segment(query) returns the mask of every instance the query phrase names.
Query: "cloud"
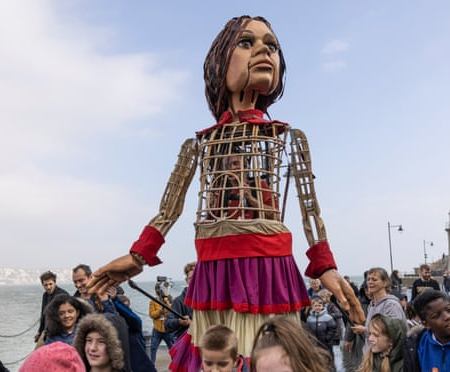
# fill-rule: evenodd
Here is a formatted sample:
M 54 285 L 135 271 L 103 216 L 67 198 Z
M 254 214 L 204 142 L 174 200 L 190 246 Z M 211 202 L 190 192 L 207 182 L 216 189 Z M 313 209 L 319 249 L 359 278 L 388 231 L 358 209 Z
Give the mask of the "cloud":
M 347 67 L 347 63 L 342 54 L 349 50 L 349 43 L 345 41 L 336 39 L 325 44 L 321 51 L 321 55 L 322 54 L 326 60 L 322 62 L 321 66 L 324 71 L 329 72 L 335 72 L 343 69 Z
M 121 202 L 139 211 L 138 202 L 119 186 L 92 180 L 82 173 L 75 175 L 67 173 L 62 167 L 51 170 L 46 160 L 66 159 L 79 153 L 88 158 L 89 153 L 100 150 L 85 148 L 85 140 L 109 132 L 117 135 L 130 130 L 136 122 L 150 122 L 179 96 L 188 77 L 187 73 L 162 67 L 161 56 L 148 53 L 103 53 L 114 35 L 113 30 L 97 28 L 74 21 L 71 17 L 62 18 L 55 9 L 56 1 L 0 2 L 0 182 L 0 220 L 7 221 L 12 230 L 21 225 L 24 230 L 37 224 L 53 224 L 54 231 L 65 231 L 67 226 L 76 226 L 72 229 L 79 231 L 81 226 L 101 224 L 105 220 L 112 224 L 119 224 L 110 216 L 123 214 L 119 206 Z M 18 249 L 19 242 L 0 237 L 0 247 L 7 247 L 11 253 Z M 50 234 L 43 239 L 50 243 L 52 238 Z
M 345 52 L 349 49 L 349 43 L 345 41 L 336 39 L 324 44 L 326 45 L 322 48 L 321 53 L 327 55 Z
M 322 64 L 323 71 L 324 70 L 328 72 L 334 72 L 340 70 L 341 70 L 347 67 L 347 63 L 343 60 L 336 60 L 332 61 L 324 62 Z

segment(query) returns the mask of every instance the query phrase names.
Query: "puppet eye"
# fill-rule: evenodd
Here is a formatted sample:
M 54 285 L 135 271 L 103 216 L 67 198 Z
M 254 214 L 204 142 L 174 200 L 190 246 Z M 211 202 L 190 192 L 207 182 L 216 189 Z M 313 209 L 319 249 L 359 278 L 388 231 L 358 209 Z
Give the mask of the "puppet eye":
M 246 49 L 250 49 L 252 47 L 253 43 L 253 41 L 249 38 L 244 38 L 240 39 L 237 45 L 242 48 Z
M 277 52 L 279 48 L 277 44 L 272 42 L 268 42 L 267 45 L 271 53 L 273 53 Z

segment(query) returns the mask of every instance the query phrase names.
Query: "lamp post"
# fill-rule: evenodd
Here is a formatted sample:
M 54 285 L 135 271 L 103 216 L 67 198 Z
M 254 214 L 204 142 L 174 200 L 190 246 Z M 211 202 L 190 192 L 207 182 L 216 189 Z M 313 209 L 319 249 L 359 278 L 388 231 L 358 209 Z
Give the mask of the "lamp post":
M 390 262 L 391 274 L 393 271 L 393 259 L 392 252 L 391 233 L 391 229 L 393 228 L 397 228 L 397 231 L 402 232 L 403 230 L 403 228 L 401 224 L 399 225 L 391 225 L 389 221 L 388 224 L 388 230 L 389 248 L 390 258 Z
M 426 250 L 426 244 L 429 244 L 431 248 L 434 244 L 432 241 L 427 241 L 423 240 L 424 257 L 424 263 L 427 264 L 427 260 L 428 256 Z

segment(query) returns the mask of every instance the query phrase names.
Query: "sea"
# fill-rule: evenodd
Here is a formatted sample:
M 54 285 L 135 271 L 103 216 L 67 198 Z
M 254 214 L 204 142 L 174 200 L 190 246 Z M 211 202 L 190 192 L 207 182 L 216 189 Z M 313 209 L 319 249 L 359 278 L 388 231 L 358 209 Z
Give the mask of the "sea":
M 34 349 L 34 336 L 37 332 L 39 325 L 39 320 L 43 290 L 42 285 L 0 285 L 0 359 L 5 366 L 12 372 L 16 372 L 23 361 Z M 131 308 L 140 316 L 143 321 L 143 326 L 144 334 L 151 334 L 152 326 L 151 319 L 148 314 L 149 299 L 126 284 L 121 285 L 131 302 Z M 185 281 L 174 281 L 170 294 L 174 297 L 178 296 L 182 291 L 185 285 Z M 154 295 L 155 282 L 136 282 L 140 287 L 150 294 Z M 71 283 L 65 284 L 57 284 L 72 294 L 76 291 Z
M 0 285 L 0 359 L 7 368 L 12 372 L 17 371 L 23 361 L 34 349 L 34 336 L 37 332 L 39 325 L 39 319 L 43 289 L 41 285 Z M 151 335 L 152 323 L 148 313 L 149 299 L 139 292 L 131 288 L 126 283 L 121 286 L 131 301 L 131 308 L 142 318 L 144 335 Z M 185 286 L 185 281 L 174 281 L 170 294 L 174 297 L 178 296 L 182 291 Z M 150 294 L 154 295 L 155 282 L 136 282 L 140 287 Z M 342 357 L 339 349 L 335 348 L 335 358 L 337 371 L 343 371 L 342 366 Z M 75 289 L 71 283 L 57 284 L 69 292 L 67 293 L 74 293 Z M 358 286 L 362 281 L 362 277 L 353 277 L 351 278 Z

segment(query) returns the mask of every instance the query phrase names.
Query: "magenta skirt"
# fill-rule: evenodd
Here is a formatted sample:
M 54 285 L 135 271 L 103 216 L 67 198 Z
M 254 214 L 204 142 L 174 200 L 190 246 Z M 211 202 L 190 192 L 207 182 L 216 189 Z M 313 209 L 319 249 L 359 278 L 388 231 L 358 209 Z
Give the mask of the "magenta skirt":
M 309 305 L 309 301 L 307 293 L 302 277 L 292 256 L 284 256 L 282 257 L 256 257 L 228 259 L 213 261 L 201 261 L 197 263 L 194 274 L 189 286 L 186 296 L 185 303 L 193 309 L 202 311 L 211 310 L 223 310 L 232 309 L 236 312 L 259 314 L 277 314 L 297 311 L 303 307 Z

